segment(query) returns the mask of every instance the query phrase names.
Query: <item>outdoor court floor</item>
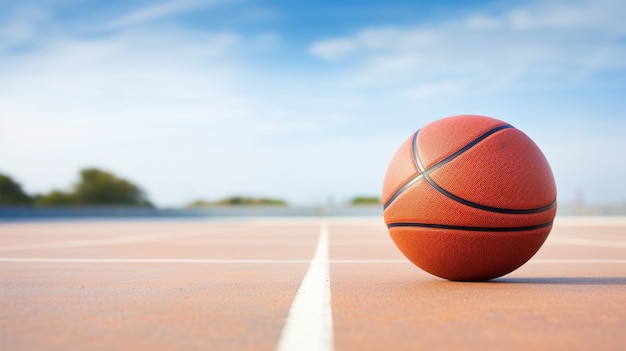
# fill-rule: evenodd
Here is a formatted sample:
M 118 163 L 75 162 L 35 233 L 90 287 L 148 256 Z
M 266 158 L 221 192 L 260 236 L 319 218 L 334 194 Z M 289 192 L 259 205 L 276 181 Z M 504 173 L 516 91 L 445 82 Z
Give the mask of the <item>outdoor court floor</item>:
M 388 350 L 626 350 L 626 218 L 558 218 L 549 239 L 533 259 L 513 273 L 490 282 L 472 283 L 446 281 L 425 273 L 405 259 L 394 246 L 381 219 L 306 219 L 205 220 L 88 221 L 0 223 L 0 350 Z

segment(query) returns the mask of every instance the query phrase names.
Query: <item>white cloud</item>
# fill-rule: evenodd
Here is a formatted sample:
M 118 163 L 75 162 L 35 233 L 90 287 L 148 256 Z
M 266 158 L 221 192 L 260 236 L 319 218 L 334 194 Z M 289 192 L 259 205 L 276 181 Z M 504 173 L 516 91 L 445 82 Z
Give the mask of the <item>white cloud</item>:
M 479 14 L 481 15 L 476 15 L 470 16 L 465 20 L 464 26 L 471 30 L 492 30 L 500 28 L 503 24 L 503 21 L 500 19 L 486 15 Z
M 420 84 L 404 91 L 405 96 L 416 102 L 421 103 L 431 100 L 445 98 L 450 95 L 462 93 L 465 89 L 464 83 L 457 81 L 443 81 L 441 82 L 426 84 Z
M 272 32 L 264 32 L 257 35 L 254 39 L 252 45 L 254 48 L 262 50 L 270 50 L 276 47 L 280 43 L 281 39 L 280 35 L 276 33 Z
M 556 79 L 570 79 L 583 72 L 600 69 L 621 69 L 626 67 L 626 46 L 621 38 L 626 31 L 626 23 L 622 20 L 626 12 L 626 3 L 613 1 L 597 1 L 574 2 L 552 1 L 532 3 L 494 13 L 489 11 L 472 13 L 458 19 L 414 27 L 370 27 L 362 29 L 352 35 L 317 41 L 311 45 L 310 52 L 323 60 L 336 61 L 349 57 L 361 63 L 353 74 L 356 83 L 378 85 L 398 81 L 450 80 L 462 76 L 472 85 L 492 85 L 491 81 L 514 72 L 517 80 L 540 75 L 551 75 Z
M 48 13 L 43 8 L 34 6 L 27 6 L 23 7 L 20 7 L 9 19 L 4 25 L 0 26 L 0 49 L 22 44 L 31 41 L 42 30 L 42 26 L 48 17 Z
M 595 31 L 617 35 L 626 33 L 626 24 L 623 19 L 626 11 L 626 5 L 623 1 L 615 0 L 589 0 L 579 1 L 551 1 L 535 2 L 523 7 L 514 9 L 505 14 L 506 25 L 514 30 L 528 31 L 533 30 L 552 30 Z
M 294 189 L 312 178 L 317 179 L 316 168 L 328 154 L 302 158 L 304 151 L 324 148 L 314 135 L 347 121 L 333 108 L 343 101 L 317 103 L 323 96 L 310 96 L 293 84 L 295 77 L 282 78 L 251 67 L 244 62 L 246 56 L 254 57 L 259 49 L 265 53 L 281 39 L 270 32 L 247 36 L 231 32 L 198 32 L 169 27 L 156 30 L 127 29 L 97 39 L 47 38 L 41 47 L 33 53 L 0 56 L 0 65 L 4 71 L 0 86 L 0 150 L 1 172 L 8 172 L 33 193 L 69 186 L 81 167 L 94 166 L 108 169 L 137 182 L 146 188 L 151 199 L 160 205 L 178 205 L 197 197 L 213 198 L 239 193 L 254 194 L 284 196 L 291 201 L 309 202 L 318 195 L 314 188 L 292 194 L 284 193 L 284 189 Z M 297 146 L 285 147 L 285 140 L 296 140 Z M 312 85 L 313 80 L 301 79 Z M 297 179 L 300 174 L 309 178 Z
M 436 43 L 441 38 L 438 32 L 431 30 L 405 30 L 401 28 L 391 27 L 383 27 L 379 28 L 365 29 L 359 32 L 358 37 L 359 46 L 367 50 L 378 51 L 403 51 L 407 50 L 412 51 L 420 50 Z
M 319 57 L 329 61 L 336 61 L 340 60 L 344 58 L 355 51 L 358 47 L 358 43 L 352 40 L 348 39 L 332 39 L 312 44 L 308 51 Z
M 176 0 L 172 1 L 168 1 L 140 8 L 114 19 L 103 27 L 111 29 L 140 24 L 145 22 L 152 21 L 176 15 L 194 10 L 198 8 L 218 5 L 224 2 L 219 0 Z

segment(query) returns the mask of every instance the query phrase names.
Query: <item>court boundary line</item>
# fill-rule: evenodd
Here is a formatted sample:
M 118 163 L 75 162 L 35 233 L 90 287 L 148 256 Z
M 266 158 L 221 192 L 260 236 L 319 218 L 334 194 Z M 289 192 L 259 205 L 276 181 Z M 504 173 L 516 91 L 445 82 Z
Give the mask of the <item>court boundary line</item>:
M 5 251 L 38 250 L 47 249 L 70 248 L 97 246 L 110 246 L 121 245 L 149 240 L 157 239 L 169 236 L 173 236 L 175 234 L 145 234 L 143 235 L 131 235 L 108 238 L 87 239 L 79 240 L 62 241 L 45 243 L 20 244 L 14 245 L 0 246 L 0 252 Z
M 626 242 L 615 241 L 609 240 L 602 240 L 581 238 L 563 237 L 549 237 L 546 242 L 549 244 L 562 245 L 587 246 L 599 247 L 612 248 L 626 248 Z
M 31 263 L 113 263 L 178 263 L 195 263 L 218 264 L 280 264 L 293 263 L 297 264 L 310 263 L 309 259 L 206 259 L 200 258 L 196 259 L 174 258 L 64 258 L 26 257 L 22 258 L 18 257 L 0 257 L 0 262 Z
M 334 350 L 333 341 L 333 328 L 331 302 L 329 264 L 328 225 L 325 221 L 320 226 L 320 232 L 316 250 L 290 308 L 289 312 L 276 349 L 278 351 L 305 350 L 330 351 Z

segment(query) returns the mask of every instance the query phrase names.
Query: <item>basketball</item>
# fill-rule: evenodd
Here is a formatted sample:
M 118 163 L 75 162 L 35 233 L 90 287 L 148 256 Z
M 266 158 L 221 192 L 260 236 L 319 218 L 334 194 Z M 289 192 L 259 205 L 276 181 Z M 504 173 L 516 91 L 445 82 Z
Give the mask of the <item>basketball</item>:
M 463 281 L 485 281 L 510 273 L 524 264 L 539 250 L 551 230 L 556 211 L 556 186 L 550 166 L 538 146 L 525 134 L 511 125 L 499 120 L 479 115 L 459 115 L 431 122 L 411 135 L 400 147 L 390 162 L 384 181 L 382 195 L 385 221 L 392 239 L 401 252 L 413 263 L 427 272 L 445 279 Z

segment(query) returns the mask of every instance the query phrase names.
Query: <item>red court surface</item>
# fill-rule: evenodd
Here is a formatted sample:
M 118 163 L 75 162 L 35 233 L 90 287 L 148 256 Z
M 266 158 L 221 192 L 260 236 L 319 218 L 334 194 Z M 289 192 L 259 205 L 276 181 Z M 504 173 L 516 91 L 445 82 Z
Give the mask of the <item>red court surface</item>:
M 626 218 L 558 218 L 550 237 L 534 258 L 515 272 L 490 282 L 473 283 L 451 282 L 427 274 L 404 259 L 393 244 L 381 219 L 309 219 L 266 219 L 239 221 L 79 221 L 0 224 L 0 350 L 284 350 L 290 344 L 284 340 L 298 333 L 285 325 L 296 325 L 297 314 L 305 323 L 305 334 L 294 339 L 298 349 L 345 350 L 625 350 L 626 340 Z M 322 323 L 298 309 L 294 300 L 303 299 L 303 304 L 329 304 L 315 292 L 330 288 L 330 310 Z M 314 342 L 328 337 L 328 344 Z M 323 269 L 315 271 L 313 261 Z M 308 288 L 303 279 L 314 283 Z

